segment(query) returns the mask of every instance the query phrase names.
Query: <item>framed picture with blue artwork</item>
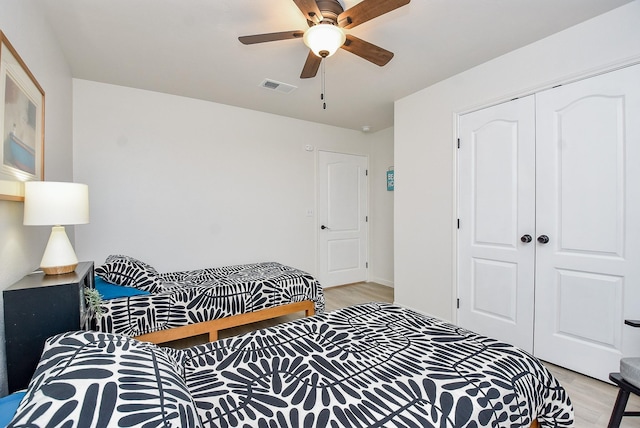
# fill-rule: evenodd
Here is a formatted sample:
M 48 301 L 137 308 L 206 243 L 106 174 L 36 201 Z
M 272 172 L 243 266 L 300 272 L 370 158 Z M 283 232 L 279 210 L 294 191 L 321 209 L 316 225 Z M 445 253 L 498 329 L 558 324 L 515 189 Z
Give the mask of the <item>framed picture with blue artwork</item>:
M 17 52 L 8 40 L 2 31 L 0 31 L 0 136 L 2 140 L 0 155 L 0 199 L 11 200 L 23 200 L 22 187 L 22 181 L 44 180 L 44 91 Z

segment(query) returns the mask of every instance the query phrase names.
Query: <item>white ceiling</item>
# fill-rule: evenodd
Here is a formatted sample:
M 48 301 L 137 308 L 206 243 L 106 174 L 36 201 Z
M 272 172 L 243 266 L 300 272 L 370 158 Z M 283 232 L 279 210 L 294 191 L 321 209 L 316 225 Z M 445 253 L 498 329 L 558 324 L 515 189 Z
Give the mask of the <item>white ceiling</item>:
M 300 39 L 280 41 L 246 46 L 237 41 L 239 36 L 307 28 L 306 21 L 292 0 L 37 0 L 43 4 L 71 68 L 73 77 L 184 96 L 358 130 L 366 124 L 374 131 L 393 126 L 393 102 L 445 78 L 627 3 L 632 0 L 412 0 L 410 4 L 354 28 L 346 32 L 396 53 L 389 64 L 380 68 L 342 49 L 325 61 L 326 97 L 327 109 L 323 110 L 320 98 L 321 72 L 313 79 L 299 79 L 308 50 Z M 265 78 L 297 86 L 294 92 L 286 94 L 259 87 Z M 360 0 L 344 0 L 345 9 L 355 5 Z

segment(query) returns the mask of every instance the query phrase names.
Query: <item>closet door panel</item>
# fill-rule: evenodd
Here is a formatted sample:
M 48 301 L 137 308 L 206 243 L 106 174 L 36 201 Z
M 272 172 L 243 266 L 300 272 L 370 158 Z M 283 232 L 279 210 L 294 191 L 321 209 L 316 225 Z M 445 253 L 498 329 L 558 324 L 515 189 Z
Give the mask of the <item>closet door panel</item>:
M 460 120 L 459 180 L 458 285 L 459 301 L 458 324 L 469 329 L 516 345 L 530 352 L 533 348 L 534 243 L 520 240 L 523 235 L 534 236 L 535 192 L 535 154 L 534 97 L 530 96 L 464 115 Z
M 570 338 L 575 338 L 608 347 L 621 348 L 621 335 L 615 317 L 609 316 L 613 313 L 621 313 L 623 309 L 622 304 L 622 294 L 623 286 L 621 277 L 558 269 L 558 299 L 563 310 L 559 313 L 557 334 Z M 585 317 L 585 313 L 590 315 Z
M 624 318 L 640 318 L 640 172 L 640 120 L 640 67 L 635 66 L 536 94 L 536 214 L 537 234 L 549 236 L 548 243 L 536 243 L 535 355 L 543 359 L 601 379 L 607 379 L 609 372 L 617 371 L 620 357 L 630 355 L 640 355 L 640 330 L 625 326 Z
M 624 144 L 624 96 L 593 95 L 577 99 L 555 112 L 555 121 L 557 125 L 555 137 L 560 144 L 558 165 L 559 215 L 561 223 L 559 229 L 560 251 L 571 253 L 585 252 L 616 257 L 622 256 L 622 250 L 624 226 Z

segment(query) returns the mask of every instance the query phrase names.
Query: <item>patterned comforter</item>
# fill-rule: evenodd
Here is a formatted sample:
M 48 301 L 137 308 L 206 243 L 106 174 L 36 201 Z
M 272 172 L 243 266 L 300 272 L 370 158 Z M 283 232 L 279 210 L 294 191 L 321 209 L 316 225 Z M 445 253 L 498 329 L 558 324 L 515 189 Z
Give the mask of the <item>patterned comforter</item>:
M 324 312 L 324 296 L 322 288 L 316 279 L 306 272 L 274 262 L 270 262 L 160 274 L 142 262 L 126 256 L 110 256 L 104 265 L 97 268 L 95 273 L 116 284 L 129 285 L 151 292 L 151 294 L 118 298 L 104 301 L 102 305 L 102 315 L 97 326 L 99 331 L 135 336 L 181 326 L 235 315 L 307 300 L 313 301 L 317 313 Z
M 321 426 L 369 427 L 382 426 L 425 427 L 528 427 L 535 417 L 542 427 L 567 427 L 573 424 L 573 410 L 566 392 L 540 361 L 520 349 L 394 305 L 378 303 L 355 306 L 226 340 L 184 350 L 185 379 L 204 427 L 233 426 L 240 421 L 240 426 L 312 427 Z
M 244 335 L 182 350 L 162 348 L 121 336 L 92 332 L 66 333 L 49 340 L 33 379 L 10 427 L 78 426 L 281 427 L 529 427 L 532 420 L 537 419 L 541 427 L 568 427 L 573 425 L 573 409 L 565 390 L 539 361 L 520 349 L 394 305 L 371 303 L 346 308 L 317 316 L 304 318 Z

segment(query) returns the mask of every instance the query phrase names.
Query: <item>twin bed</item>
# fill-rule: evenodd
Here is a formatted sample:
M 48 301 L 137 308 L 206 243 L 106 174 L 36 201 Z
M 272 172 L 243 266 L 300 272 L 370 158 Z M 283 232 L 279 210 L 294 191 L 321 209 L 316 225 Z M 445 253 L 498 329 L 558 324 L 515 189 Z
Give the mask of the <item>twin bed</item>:
M 113 298 L 103 300 L 101 307 L 102 311 L 96 327 L 100 331 L 125 335 L 156 343 L 161 343 L 201 334 L 208 334 L 210 342 L 217 339 L 218 330 L 303 311 L 306 316 L 324 312 L 324 295 L 321 286 L 315 278 L 306 272 L 274 262 L 268 262 L 166 273 L 159 273 L 151 266 L 130 256 L 110 255 L 104 264 L 96 268 L 96 287 L 100 290 L 101 286 L 120 287 L 115 293 Z
M 251 333 L 181 350 L 164 348 L 121 335 L 89 331 L 64 333 L 48 340 L 37 370 L 9 427 L 89 426 L 258 427 L 569 427 L 573 425 L 573 410 L 566 392 L 540 361 L 518 348 L 392 304 L 369 303 L 303 318 Z
M 573 426 L 573 409 L 565 390 L 540 361 L 520 349 L 393 304 L 372 303 L 353 306 L 325 313 L 323 291 L 310 274 L 272 262 L 167 274 L 160 274 L 144 263 L 126 256 L 112 256 L 95 271 L 100 279 L 127 286 L 134 295 L 105 300 L 99 331 L 66 332 L 48 340 L 37 368 L 9 427 L 303 427 L 477 427 L 542 428 Z M 151 344 L 181 336 L 262 319 L 300 304 L 310 308 L 309 316 L 246 334 L 179 350 Z

